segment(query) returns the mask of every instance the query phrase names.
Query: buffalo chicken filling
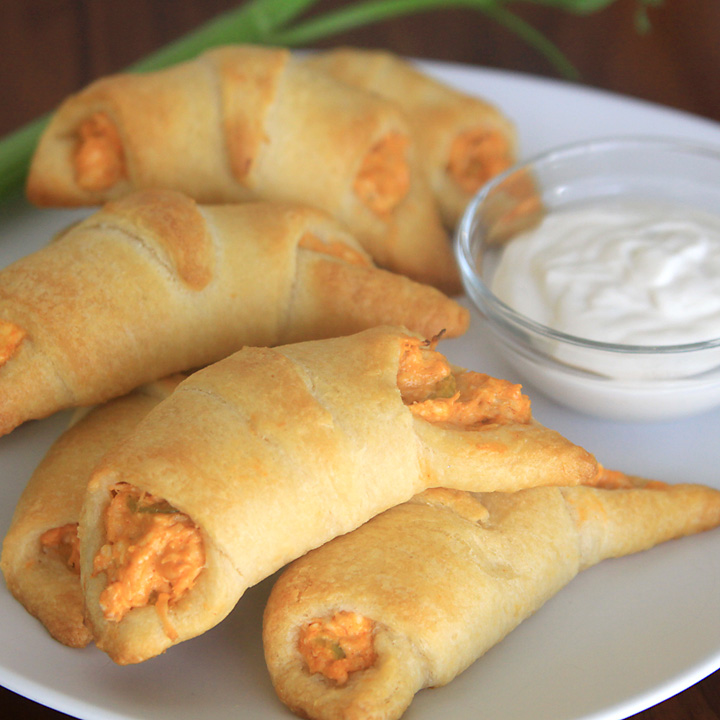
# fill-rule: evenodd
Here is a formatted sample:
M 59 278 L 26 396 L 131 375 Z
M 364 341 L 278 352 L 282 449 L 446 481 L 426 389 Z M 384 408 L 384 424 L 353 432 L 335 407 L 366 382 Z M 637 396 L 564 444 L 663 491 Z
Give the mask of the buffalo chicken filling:
M 90 191 L 101 191 L 109 189 L 126 176 L 126 168 L 124 152 L 119 132 L 112 120 L 104 112 L 96 112 L 86 119 L 79 127 L 73 156 L 76 182 L 80 188 Z
M 406 156 L 408 141 L 406 137 L 398 133 L 390 133 L 373 146 L 365 158 L 354 183 L 355 194 L 371 211 L 385 220 L 407 195 L 410 185 L 410 175 Z
M 120 482 L 111 487 L 112 498 L 105 512 L 106 541 L 94 559 L 93 572 L 106 572 L 107 584 L 100 596 L 100 603 L 106 620 L 118 622 L 133 608 L 154 605 L 160 615 L 167 635 L 173 640 L 177 635 L 168 618 L 167 611 L 191 589 L 205 564 L 205 551 L 200 531 L 190 518 L 164 501 L 129 484 Z
M 72 572 L 79 575 L 80 571 L 80 563 L 79 540 L 77 531 L 78 523 L 69 523 L 64 525 L 50 529 L 43 533 L 40 537 L 40 542 L 42 550 L 45 554 L 57 558 Z
M 436 341 L 423 341 L 413 338 L 407 338 L 402 352 L 398 375 L 398 385 L 404 402 L 413 414 L 430 422 L 463 429 L 474 429 L 490 424 L 531 423 L 530 399 L 521 393 L 521 386 L 477 372 L 454 370 L 446 358 L 435 350 Z
M 512 164 L 511 149 L 506 139 L 501 133 L 483 128 L 476 128 L 461 133 L 455 138 L 451 147 L 447 169 L 449 174 L 463 191 L 469 194 L 474 194 L 490 179 L 508 168 Z
M 350 611 L 340 611 L 331 617 L 315 619 L 301 629 L 298 645 L 299 652 L 303 658 L 310 673 L 318 673 L 340 685 L 345 685 L 351 673 L 366 669 L 374 664 L 376 657 L 373 638 L 374 622 L 366 617 Z

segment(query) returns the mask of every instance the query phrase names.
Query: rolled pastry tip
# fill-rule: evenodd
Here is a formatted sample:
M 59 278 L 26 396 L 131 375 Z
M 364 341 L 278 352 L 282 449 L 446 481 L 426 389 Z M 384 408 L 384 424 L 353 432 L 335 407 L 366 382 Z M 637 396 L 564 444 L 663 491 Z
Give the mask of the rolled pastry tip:
M 55 113 L 34 154 L 27 183 L 28 200 L 40 206 L 94 205 L 123 195 L 132 190 L 162 187 L 181 191 L 202 203 L 211 204 L 261 199 L 308 204 L 323 209 L 346 225 L 379 265 L 450 292 L 460 291 L 459 275 L 438 208 L 422 168 L 407 119 L 391 102 L 303 66 L 285 49 L 245 45 L 213 49 L 191 61 L 152 73 L 118 75 L 100 79 L 66 100 Z
M 662 486 L 638 482 L 623 489 L 534 487 L 514 493 L 469 494 L 443 489 L 431 490 L 378 516 L 356 530 L 307 554 L 286 569 L 273 587 L 264 614 L 263 642 L 267 665 L 278 696 L 295 714 L 314 720 L 399 719 L 420 689 L 447 684 L 545 603 L 581 571 L 603 560 L 644 550 L 664 541 L 716 527 L 720 522 L 720 491 L 697 485 Z
M 396 328 L 382 327 L 345 337 L 269 348 L 247 348 L 188 377 L 168 399 L 148 414 L 131 436 L 102 459 L 91 477 L 81 519 L 81 563 L 86 611 L 97 645 L 119 664 L 140 662 L 211 628 L 229 613 L 245 590 L 312 548 L 353 529 L 385 509 L 406 501 L 422 489 L 444 483 L 487 489 L 514 489 L 532 484 L 590 481 L 597 475 L 597 463 L 590 454 L 532 420 L 528 399 L 511 383 L 451 367 L 443 355 L 427 343 Z M 164 530 L 163 515 L 182 519 L 182 551 L 176 552 L 174 535 Z M 165 559 L 182 581 L 148 570 L 164 565 Z M 151 550 L 136 559 L 123 553 L 128 544 Z M 417 432 L 422 424 L 432 428 L 433 434 Z M 150 504 L 142 513 L 132 509 Z
M 202 207 L 180 192 L 148 189 L 111 202 L 42 249 L 0 270 L 0 434 L 5 434 L 24 421 L 44 417 L 60 409 L 101 403 L 126 393 L 141 384 L 217 361 L 247 345 L 270 345 L 351 333 L 380 324 L 400 324 L 429 336 L 444 331 L 450 336 L 462 335 L 468 324 L 468 311 L 436 289 L 376 267 L 351 234 L 324 212 L 306 206 L 264 202 Z
M 489 180 L 515 163 L 517 159 L 517 134 L 514 124 L 498 107 L 483 99 L 463 92 L 423 72 L 413 63 L 389 52 L 347 47 L 311 54 L 305 62 L 311 68 L 321 70 L 350 85 L 373 92 L 397 104 L 406 114 L 416 138 L 422 163 L 446 225 L 454 228 L 471 198 Z
M 30 614 L 37 618 L 57 641 L 72 647 L 85 647 L 91 640 L 91 633 L 84 623 L 79 557 L 78 522 L 87 484 L 92 470 L 103 454 L 131 430 L 148 411 L 169 394 L 181 378 L 173 377 L 144 386 L 127 395 L 88 411 L 77 411 L 70 426 L 53 444 L 31 477 L 19 500 L 3 543 L 0 564 L 8 589 Z

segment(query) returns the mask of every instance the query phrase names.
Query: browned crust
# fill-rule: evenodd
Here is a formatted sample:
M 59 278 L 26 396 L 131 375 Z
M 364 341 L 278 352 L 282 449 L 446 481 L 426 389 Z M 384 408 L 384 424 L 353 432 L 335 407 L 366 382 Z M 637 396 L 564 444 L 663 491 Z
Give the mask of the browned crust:
M 0 564 L 9 590 L 28 612 L 37 618 L 57 641 L 72 647 L 83 647 L 91 641 L 91 634 L 84 622 L 83 598 L 80 575 L 74 572 L 59 558 L 43 552 L 40 539 L 45 531 L 78 521 L 88 479 L 95 464 L 106 451 L 134 428 L 137 423 L 153 407 L 172 392 L 181 378 L 176 376 L 139 389 L 131 394 L 89 411 L 55 441 L 32 475 L 17 504 L 10 527 L 4 539 Z
M 119 200 L 107 203 L 103 210 L 103 215 L 111 215 L 113 224 L 131 234 L 152 242 L 165 251 L 179 278 L 192 290 L 202 290 L 213 278 L 214 262 L 214 249 L 206 221 L 193 200 L 178 192 L 166 190 L 146 190 L 134 193 Z
M 266 140 L 266 115 L 276 95 L 279 78 L 291 57 L 288 50 L 273 48 L 250 48 L 241 46 L 222 48 L 209 52 L 206 58 L 216 66 L 220 82 L 221 103 L 223 108 L 222 119 L 229 162 L 235 179 L 243 184 L 251 172 L 261 147 Z
M 406 277 L 373 267 L 365 267 L 342 262 L 300 249 L 298 260 L 298 283 L 294 292 L 293 313 L 288 324 L 288 341 L 312 336 L 317 337 L 321 335 L 303 324 L 303 318 L 322 317 L 322 330 L 323 336 L 351 334 L 371 325 L 390 325 L 403 326 L 425 337 L 433 337 L 443 332 L 446 338 L 458 337 L 467 331 L 470 318 L 468 310 L 433 287 L 415 282 Z
M 375 517 L 363 526 L 312 551 L 290 565 L 277 580 L 265 608 L 263 634 L 265 655 L 272 682 L 281 700 L 300 716 L 321 720 L 354 719 L 397 720 L 421 688 L 447 684 L 539 608 L 584 569 L 602 560 L 644 550 L 673 538 L 717 527 L 720 523 L 720 490 L 687 484 L 657 488 L 657 483 L 642 481 L 633 489 L 562 488 L 538 487 L 512 493 L 449 493 L 445 489 L 426 492 Z M 352 674 L 342 687 L 309 670 L 297 647 L 298 632 L 310 620 L 344 610 L 356 612 L 375 622 L 376 664 Z
M 62 103 L 42 136 L 32 161 L 27 186 L 28 197 L 34 204 L 60 206 L 91 205 L 117 199 L 133 190 L 161 187 L 182 191 L 202 204 L 260 200 L 303 203 L 325 210 L 346 225 L 379 265 L 455 294 L 461 290 L 458 269 L 406 118 L 394 104 L 373 93 L 357 89 L 295 61 L 287 50 L 246 45 L 214 49 L 195 59 L 154 73 L 117 75 L 97 81 Z M 392 211 L 379 217 L 355 193 L 352 186 L 368 153 L 382 139 L 395 132 L 412 140 L 406 154 L 409 177 L 408 190 Z M 103 112 L 118 130 L 128 174 L 105 191 L 88 191 L 78 186 L 73 163 L 79 128 L 92 113 Z
M 504 141 L 504 155 L 486 166 L 490 175 L 515 161 L 517 154 L 517 134 L 513 122 L 495 105 L 479 97 L 462 92 L 424 72 L 414 64 L 395 54 L 382 50 L 342 47 L 310 55 L 305 61 L 309 67 L 323 71 L 342 81 L 359 88 L 377 93 L 398 105 L 407 115 L 415 135 L 425 171 L 441 209 L 445 225 L 451 228 L 456 225 L 476 188 L 460 186 L 448 169 L 454 139 L 460 134 L 481 132 L 495 134 Z

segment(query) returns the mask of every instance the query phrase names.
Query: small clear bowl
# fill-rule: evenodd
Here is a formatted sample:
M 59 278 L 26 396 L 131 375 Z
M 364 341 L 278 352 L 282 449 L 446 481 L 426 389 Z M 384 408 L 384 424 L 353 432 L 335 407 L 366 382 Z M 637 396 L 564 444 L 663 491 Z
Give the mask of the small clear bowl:
M 596 341 L 554 330 L 515 311 L 491 292 L 492 279 L 505 243 L 537 223 L 544 214 L 573 206 L 618 199 L 670 203 L 716 214 L 720 213 L 720 149 L 680 139 L 623 137 L 592 140 L 555 149 L 514 167 L 490 181 L 470 203 L 457 229 L 455 248 L 466 293 L 486 321 L 500 354 L 528 384 L 557 402 L 584 413 L 618 421 L 643 422 L 674 419 L 694 415 L 720 405 L 720 338 L 680 345 L 628 345 Z

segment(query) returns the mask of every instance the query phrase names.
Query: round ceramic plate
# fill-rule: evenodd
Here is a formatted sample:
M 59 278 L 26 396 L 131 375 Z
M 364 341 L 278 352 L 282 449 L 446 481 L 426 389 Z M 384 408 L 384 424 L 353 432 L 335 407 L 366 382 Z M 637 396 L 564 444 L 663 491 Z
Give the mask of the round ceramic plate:
M 662 545 L 646 553 L 604 563 L 582 574 L 449 686 L 420 692 L 406 715 L 408 719 L 501 717 L 505 720 L 614 720 L 629 716 L 680 691 L 720 667 L 720 530 Z M 261 613 L 273 578 L 248 591 L 229 618 L 208 633 L 138 666 L 118 667 L 97 649 L 72 650 L 55 643 L 0 584 L 0 684 L 29 698 L 84 720 L 130 719 L 223 720 L 290 718 L 290 714 L 276 699 L 264 665 L 261 643 Z M 455 65 L 425 63 L 426 69 L 452 84 L 495 102 L 518 124 L 524 158 L 559 144 L 593 137 L 624 134 L 657 134 L 720 143 L 720 126 L 687 114 L 562 82 Z M 642 425 L 604 422 L 567 411 L 528 388 L 537 419 L 594 452 L 606 466 L 669 482 L 692 481 L 720 487 L 717 469 L 720 464 L 720 410 L 680 422 Z M 26 424 L 0 440 L 0 532 L 6 532 L 18 495 L 47 448 L 64 428 L 68 415 L 60 414 L 45 421 Z M 22 204 L 0 208 L 0 267 L 46 242 L 53 233 L 80 215 L 76 212 L 37 211 Z M 474 315 L 469 334 L 442 346 L 456 364 L 516 380 L 492 350 L 480 318 Z

